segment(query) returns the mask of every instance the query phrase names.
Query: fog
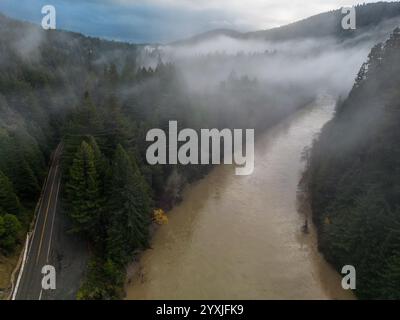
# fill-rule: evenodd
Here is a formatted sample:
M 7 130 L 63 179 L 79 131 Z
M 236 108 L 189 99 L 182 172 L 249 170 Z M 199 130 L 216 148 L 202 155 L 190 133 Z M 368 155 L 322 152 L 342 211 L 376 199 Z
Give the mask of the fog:
M 326 94 L 336 97 L 341 96 L 346 96 L 352 87 L 356 76 L 361 66 L 366 60 L 371 49 L 376 43 L 384 41 L 395 27 L 398 19 L 387 20 L 379 25 L 365 30 L 357 30 L 357 35 L 347 39 L 340 39 L 335 37 L 323 38 L 307 38 L 284 41 L 265 41 L 257 39 L 239 39 L 226 36 L 215 36 L 210 39 L 191 44 L 170 45 L 153 47 L 149 46 L 143 48 L 141 64 L 147 67 L 155 67 L 159 61 L 160 57 L 163 62 L 170 62 L 179 67 L 191 92 L 198 93 L 211 92 L 232 76 L 239 78 L 246 77 L 252 80 L 257 80 L 265 90 L 279 88 L 293 88 L 292 93 L 294 97 L 299 94 L 303 96 Z
M 104 71 L 113 63 L 123 79 L 115 83 L 121 103 L 126 110 L 137 108 L 136 112 L 149 119 L 155 118 L 154 113 L 164 121 L 173 120 L 176 113 L 194 116 L 195 111 L 202 114 L 196 115 L 199 119 L 187 125 L 195 125 L 207 118 L 207 127 L 254 128 L 267 127 L 322 94 L 327 94 L 336 99 L 347 95 L 361 66 L 366 60 L 371 49 L 377 42 L 385 40 L 394 28 L 397 20 L 386 20 L 381 24 L 365 30 L 358 30 L 355 36 L 345 38 L 333 37 L 305 38 L 282 41 L 267 41 L 259 37 L 255 38 L 220 36 L 214 35 L 197 42 L 190 41 L 177 44 L 150 46 L 137 46 L 112 42 L 103 42 L 67 32 L 46 33 L 38 27 L 22 24 L 19 31 L 13 33 L 24 35 L 12 37 L 11 33 L 3 32 L 3 38 L 8 39 L 12 50 L 7 51 L 0 63 L 8 66 L 11 60 L 14 53 L 24 62 L 46 71 L 48 65 L 54 66 L 51 76 L 60 80 L 60 85 L 54 85 L 46 99 L 50 101 L 47 108 L 59 112 L 66 108 L 73 108 L 80 103 L 82 92 L 88 89 L 98 105 L 104 102 L 97 86 L 103 81 Z M 160 65 L 171 64 L 180 73 L 177 81 L 174 71 L 165 77 L 160 72 L 141 77 L 139 67 L 155 69 Z M 56 59 L 65 55 L 69 61 L 66 66 Z M 163 82 L 176 82 L 175 87 L 167 89 Z M 35 88 L 40 104 L 42 95 L 39 88 Z M 98 76 L 94 81 L 93 72 Z
M 207 56 L 189 55 L 190 49 L 177 50 L 176 53 L 172 48 L 167 48 L 169 55 L 166 56 L 167 61 L 179 61 L 178 65 L 182 66 L 182 70 L 191 89 L 196 91 L 210 89 L 225 79 L 233 72 L 239 77 L 246 76 L 252 79 L 257 79 L 267 87 L 285 86 L 286 87 L 293 86 L 319 93 L 326 91 L 331 94 L 338 95 L 345 94 L 350 88 L 361 65 L 366 59 L 372 43 L 365 43 L 348 48 L 342 46 L 331 39 L 310 39 L 282 42 L 254 42 L 254 47 L 259 50 L 251 51 L 252 44 L 247 41 L 242 42 L 231 39 L 224 38 L 215 40 L 227 50 L 225 51 L 208 51 Z M 214 48 L 211 42 L 209 48 Z M 206 52 L 204 46 L 201 51 Z

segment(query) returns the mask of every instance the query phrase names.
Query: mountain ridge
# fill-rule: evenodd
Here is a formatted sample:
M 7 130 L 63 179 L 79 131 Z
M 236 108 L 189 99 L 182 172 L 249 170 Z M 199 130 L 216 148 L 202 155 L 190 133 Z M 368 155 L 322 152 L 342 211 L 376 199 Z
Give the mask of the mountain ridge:
M 332 36 L 343 37 L 349 37 L 356 36 L 361 32 L 369 28 L 375 27 L 385 20 L 395 18 L 400 20 L 400 1 L 393 2 L 381 2 L 357 5 L 355 7 L 357 14 L 357 30 L 343 30 L 341 26 L 341 21 L 344 16 L 341 12 L 341 9 L 332 10 L 314 15 L 286 25 L 269 29 L 246 32 L 242 32 L 231 29 L 217 29 L 198 34 L 186 39 L 173 42 L 170 44 L 176 46 L 197 44 L 203 41 L 211 40 L 216 37 L 226 36 L 234 39 L 243 40 L 261 40 L 270 41 L 299 39 L 312 37 L 316 38 Z

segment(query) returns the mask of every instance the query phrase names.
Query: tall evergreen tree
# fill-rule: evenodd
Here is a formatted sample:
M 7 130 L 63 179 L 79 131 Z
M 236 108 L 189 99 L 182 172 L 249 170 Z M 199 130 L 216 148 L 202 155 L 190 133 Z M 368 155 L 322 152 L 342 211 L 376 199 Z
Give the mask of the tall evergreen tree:
M 144 180 L 136 164 L 128 155 L 121 145 L 118 145 L 112 165 L 112 174 L 111 189 L 109 211 L 109 223 L 107 244 L 108 254 L 112 260 L 122 264 L 127 261 L 136 249 L 145 247 L 148 242 L 148 228 L 150 221 L 150 199 L 147 193 Z
M 85 139 L 90 146 L 93 150 L 94 157 L 96 168 L 96 170 L 99 176 L 103 176 L 104 177 L 107 173 L 107 162 L 100 149 L 95 138 L 93 136 L 89 136 Z
M 96 169 L 95 156 L 92 147 L 86 142 L 83 141 L 76 154 L 69 172 L 68 180 L 66 187 L 67 196 L 70 206 L 70 211 L 69 213 L 74 225 L 74 231 L 88 234 L 91 239 L 96 238 L 96 229 L 100 215 L 100 204 L 99 177 Z
M 15 160 L 12 165 L 12 172 L 13 176 L 11 177 L 18 195 L 20 199 L 26 201 L 31 202 L 35 202 L 40 192 L 40 186 L 38 181 L 32 169 L 28 163 L 23 155 L 19 154 L 15 155 Z

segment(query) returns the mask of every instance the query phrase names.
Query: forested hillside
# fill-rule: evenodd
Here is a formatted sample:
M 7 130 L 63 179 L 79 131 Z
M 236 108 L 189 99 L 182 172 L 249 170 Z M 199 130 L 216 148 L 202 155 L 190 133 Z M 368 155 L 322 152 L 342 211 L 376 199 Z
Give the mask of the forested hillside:
M 321 38 L 334 36 L 342 39 L 349 38 L 365 33 L 372 32 L 382 22 L 391 23 L 395 25 L 398 23 L 400 16 L 400 2 L 378 2 L 376 3 L 359 4 L 355 6 L 356 11 L 357 29 L 350 32 L 343 29 L 341 23 L 344 16 L 341 9 L 331 11 L 319 14 L 291 24 L 278 28 L 262 31 L 251 32 L 245 35 L 250 38 L 262 38 L 266 40 L 286 40 L 298 38 L 321 37 Z
M 216 53 L 188 56 L 183 59 L 168 60 L 157 50 L 150 51 L 152 66 L 146 65 L 143 47 L 92 38 L 64 31 L 44 30 L 34 25 L 10 19 L 0 14 L 0 254 L 10 255 L 22 243 L 31 223 L 52 152 L 60 142 L 63 146 L 62 165 L 62 213 L 69 217 L 72 226 L 70 232 L 85 236 L 90 248 L 91 256 L 86 278 L 77 297 L 81 299 L 112 299 L 121 297 L 126 265 L 138 251 L 148 247 L 153 210 L 157 208 L 169 209 L 180 197 L 180 192 L 185 184 L 201 178 L 210 170 L 211 166 L 148 165 L 144 157 L 149 144 L 144 140 L 149 129 L 158 128 L 168 131 L 168 121 L 176 120 L 180 128 L 255 128 L 258 134 L 310 101 L 323 89 L 334 94 L 341 92 L 355 64 L 358 68 L 364 48 L 370 44 L 370 40 L 363 42 L 360 51 L 356 44 L 351 48 L 327 41 L 334 54 L 330 53 L 319 40 L 278 50 L 230 54 Z M 327 125 L 313 150 L 310 162 L 311 184 L 314 218 L 320 229 L 320 244 L 328 259 L 339 268 L 345 264 L 354 264 L 358 272 L 358 292 L 360 297 L 399 297 L 400 223 L 398 210 L 399 148 L 395 145 L 399 137 L 397 102 L 400 79 L 400 35 L 397 29 L 387 43 L 373 48 L 368 63 L 363 65 L 353 89 L 348 98 L 338 105 L 335 119 Z M 396 16 L 398 11 L 390 11 L 391 6 L 380 5 L 381 10 L 373 14 L 363 6 L 362 26 L 376 26 L 378 22 Z M 329 68 L 336 68 L 335 77 L 326 81 Z
M 352 90 L 347 99 L 338 104 L 334 119 L 326 125 L 312 150 L 310 162 L 310 189 L 312 202 L 313 218 L 319 229 L 319 245 L 326 258 L 340 271 L 344 265 L 354 265 L 357 272 L 357 288 L 355 292 L 360 298 L 387 299 L 400 299 L 400 124 L 400 29 L 396 29 L 385 43 L 376 45 L 371 51 L 368 61 L 362 66 Z
M 0 15 L 0 246 L 1 254 L 10 254 L 25 238 L 25 234 L 33 217 L 33 213 L 47 170 L 50 154 L 59 142 L 64 141 L 65 151 L 63 157 L 64 187 L 62 191 L 65 213 L 70 217 L 74 227 L 71 231 L 82 233 L 93 246 L 93 262 L 89 267 L 88 281 L 79 298 L 111 298 L 120 296 L 120 292 L 124 263 L 130 260 L 136 249 L 142 248 L 147 243 L 153 198 L 168 206 L 169 198 L 166 181 L 173 168 L 146 167 L 143 158 L 145 147 L 145 134 L 149 128 L 165 125 L 168 119 L 181 120 L 185 126 L 185 119 L 194 118 L 194 111 L 186 110 L 187 100 L 173 66 L 160 65 L 156 70 L 136 67 L 137 46 L 90 38 L 74 33 L 55 31 L 45 31 L 34 25 L 16 21 Z M 161 112 L 155 110 L 155 105 L 166 109 Z M 191 178 L 195 179 L 195 174 L 187 174 Z M 190 168 L 182 170 L 190 173 Z M 97 281 L 104 274 L 104 279 Z M 116 214 L 110 217 L 109 212 Z
M 156 67 L 141 67 L 139 48 L 134 45 L 105 41 L 63 31 L 45 31 L 34 25 L 16 21 L 0 15 L 0 249 L 2 254 L 10 254 L 22 243 L 32 219 L 35 206 L 47 171 L 51 153 L 61 141 L 64 147 L 62 158 L 63 182 L 61 190 L 63 213 L 69 217 L 73 226 L 70 231 L 83 235 L 89 242 L 92 254 L 86 279 L 78 295 L 79 299 L 110 299 L 121 297 L 126 263 L 131 260 L 136 251 L 147 247 L 153 209 L 161 207 L 167 210 L 173 205 L 185 183 L 201 178 L 211 166 L 148 166 L 145 160 L 146 143 L 145 136 L 149 129 L 156 128 L 168 129 L 168 121 L 177 120 L 180 128 L 250 128 L 265 129 L 312 98 L 311 94 L 299 95 L 299 99 L 288 99 L 287 94 L 275 95 L 278 91 L 274 88 L 266 88 L 258 80 L 232 74 L 209 90 L 199 94 L 189 90 L 178 66 L 164 63 L 160 56 Z
M 26 229 L 32 218 L 32 212 L 38 198 L 47 169 L 50 152 L 58 142 L 61 133 L 59 129 L 65 117 L 75 106 L 82 96 L 86 86 L 99 75 L 104 73 L 104 69 L 111 60 L 116 64 L 135 52 L 135 46 L 113 43 L 87 38 L 77 34 L 62 32 L 44 32 L 40 28 L 27 23 L 23 23 L 12 20 L 0 14 L 0 180 L 0 250 L 12 251 L 21 236 L 20 232 Z

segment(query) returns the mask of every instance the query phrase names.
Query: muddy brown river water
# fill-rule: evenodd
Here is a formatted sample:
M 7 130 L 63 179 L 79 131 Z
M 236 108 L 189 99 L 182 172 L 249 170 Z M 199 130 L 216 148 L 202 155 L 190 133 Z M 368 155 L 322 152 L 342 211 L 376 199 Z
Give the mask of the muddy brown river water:
M 310 225 L 310 234 L 305 234 L 301 231 L 306 217 L 298 209 L 298 184 L 305 165 L 301 158 L 304 148 L 310 146 L 314 137 L 333 114 L 335 101 L 328 97 L 320 97 L 315 102 L 274 127 L 258 138 L 255 148 L 255 170 L 251 176 L 236 176 L 232 166 L 217 166 L 206 178 L 186 188 L 182 202 L 169 213 L 169 224 L 159 228 L 152 239 L 152 249 L 144 252 L 130 274 L 130 280 L 126 287 L 127 299 L 354 299 L 352 293 L 341 289 L 341 276 L 318 254 L 314 227 Z

